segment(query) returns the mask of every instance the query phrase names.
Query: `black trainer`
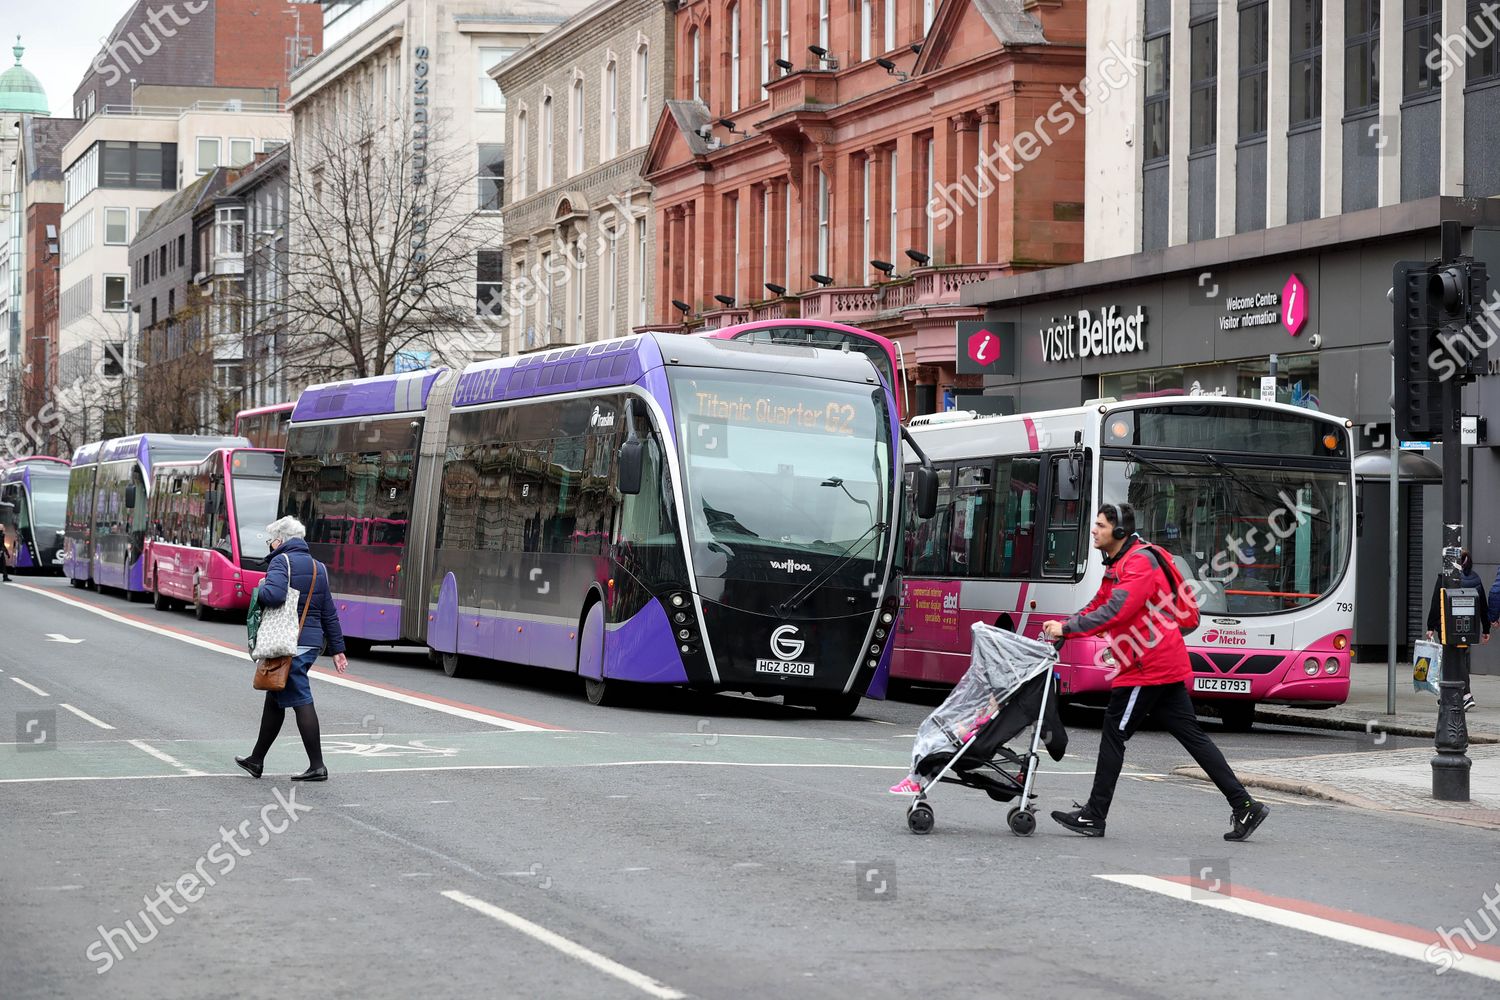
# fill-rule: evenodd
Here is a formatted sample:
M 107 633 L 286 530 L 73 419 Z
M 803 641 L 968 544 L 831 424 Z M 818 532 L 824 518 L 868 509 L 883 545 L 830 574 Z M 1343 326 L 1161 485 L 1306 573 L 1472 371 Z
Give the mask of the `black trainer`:
M 1269 815 L 1269 807 L 1263 803 L 1250 799 L 1243 808 L 1232 813 L 1232 830 L 1224 834 L 1225 841 L 1246 841 Z
M 1086 807 L 1081 806 L 1075 801 L 1075 808 L 1074 812 L 1054 811 L 1050 814 L 1054 820 L 1071 831 L 1087 837 L 1103 837 L 1105 833 L 1105 822 L 1089 813 Z

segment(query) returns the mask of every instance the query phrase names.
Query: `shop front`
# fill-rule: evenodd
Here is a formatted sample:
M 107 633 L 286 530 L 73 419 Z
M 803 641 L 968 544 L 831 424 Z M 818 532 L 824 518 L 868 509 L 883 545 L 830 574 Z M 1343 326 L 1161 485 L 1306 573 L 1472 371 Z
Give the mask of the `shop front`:
M 1459 216 L 1465 223 L 1464 246 L 1500 276 L 1500 207 L 1434 199 L 1327 220 L 984 282 L 968 294 L 986 309 L 985 322 L 1015 341 L 1014 374 L 986 374 L 984 391 L 999 412 L 1028 412 L 1080 404 L 1095 398 L 1126 399 L 1168 394 L 1269 398 L 1342 416 L 1354 421 L 1356 453 L 1389 456 L 1393 310 L 1387 296 L 1395 261 L 1438 256 L 1438 218 Z M 1403 647 L 1423 629 L 1426 596 L 1440 564 L 1440 485 L 1407 475 L 1402 462 L 1401 573 L 1408 580 L 1398 596 L 1398 640 Z M 1354 642 L 1368 655 L 1384 657 L 1389 610 L 1384 590 L 1392 534 L 1387 526 L 1388 456 L 1379 475 L 1357 476 L 1357 565 L 1382 586 L 1362 588 Z M 1500 486 L 1500 457 L 1483 440 L 1470 457 L 1466 500 L 1479 496 L 1482 524 L 1472 524 L 1468 536 L 1479 572 L 1490 581 L 1500 563 L 1500 519 L 1483 500 Z M 1500 380 L 1492 376 L 1467 390 L 1465 411 L 1500 421 Z M 1440 465 L 1442 446 L 1410 441 L 1404 446 Z M 1500 656 L 1480 655 L 1479 667 L 1500 670 Z M 1346 228 L 1363 238 L 1340 239 Z

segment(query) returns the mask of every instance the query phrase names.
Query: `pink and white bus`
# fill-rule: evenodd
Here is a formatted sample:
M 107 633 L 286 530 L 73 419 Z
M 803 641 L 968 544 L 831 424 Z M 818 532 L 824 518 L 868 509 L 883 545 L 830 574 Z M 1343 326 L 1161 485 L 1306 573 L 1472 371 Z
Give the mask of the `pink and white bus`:
M 711 339 L 723 339 L 762 344 L 786 344 L 838 350 L 842 349 L 864 354 L 870 360 L 892 391 L 897 409 L 898 419 L 903 419 L 910 413 L 902 355 L 899 343 L 855 327 L 832 322 L 799 318 L 793 319 L 765 320 L 733 325 L 700 334 Z
M 295 406 L 295 401 L 240 411 L 236 414 L 233 434 L 248 438 L 253 447 L 265 449 L 285 449 L 291 414 Z
M 903 614 L 897 628 L 891 678 L 924 683 L 955 683 L 969 663 L 971 626 L 976 620 L 1036 636 L 1045 620 L 1065 618 L 1087 604 L 1102 581 L 1102 561 L 1090 549 L 1089 528 L 1099 504 L 1126 502 L 1135 507 L 1140 536 L 1171 553 L 1185 580 L 1197 580 L 1202 610 L 1200 626 L 1186 637 L 1194 672 L 1193 696 L 1212 706 L 1230 728 L 1249 728 L 1257 702 L 1328 708 L 1347 699 L 1355 585 L 1352 450 L 1348 421 L 1299 407 L 1234 398 L 1182 396 L 1125 401 L 1100 401 L 1074 408 L 998 418 L 958 412 L 914 419 L 910 432 L 939 472 L 939 504 L 935 518 L 903 526 Z M 1063 696 L 1087 702 L 1107 694 L 1113 660 L 1102 638 L 1067 639 L 1059 669 Z
M 275 519 L 283 464 L 283 451 L 275 449 L 220 448 L 199 462 L 163 463 L 154 469 L 144 559 L 144 582 L 158 610 L 169 610 L 181 603 L 191 603 L 200 621 L 220 611 L 242 611 L 248 608 L 251 593 L 263 577 L 269 552 L 265 526 Z

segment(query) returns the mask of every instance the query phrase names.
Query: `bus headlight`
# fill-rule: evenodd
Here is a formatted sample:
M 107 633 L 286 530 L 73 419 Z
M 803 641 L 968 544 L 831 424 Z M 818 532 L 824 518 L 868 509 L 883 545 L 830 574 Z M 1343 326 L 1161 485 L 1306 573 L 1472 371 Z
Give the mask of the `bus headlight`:
M 1303 667 L 1305 674 L 1309 676 L 1314 676 L 1318 674 L 1321 668 L 1320 662 L 1315 658 L 1309 657 L 1304 662 Z
M 686 602 L 686 596 L 680 593 L 671 594 L 670 601 L 673 606 L 679 608 L 685 606 Z
M 679 611 L 674 614 L 674 620 L 677 624 L 682 625 L 687 623 L 689 619 L 688 614 L 684 611 Z
M 688 629 L 681 629 L 678 634 L 680 639 L 685 640 L 692 638 L 692 631 Z
M 877 656 L 881 653 L 881 648 L 879 644 L 872 644 L 870 648 L 870 652 L 873 656 Z
M 891 624 L 894 620 L 894 615 L 890 612 L 884 612 L 881 616 L 881 622 L 887 625 Z
M 1349 643 L 1347 635 L 1340 634 L 1334 637 L 1333 644 L 1335 650 L 1342 652 L 1347 648 Z
M 1339 672 L 1340 666 L 1339 661 L 1333 658 L 1327 658 L 1324 669 L 1326 674 L 1331 675 L 1335 675 Z
M 870 658 L 867 662 L 867 666 L 872 669 L 878 667 L 878 660 L 875 658 Z
M 878 629 L 874 632 L 876 639 L 882 640 L 886 637 L 887 633 L 885 629 Z

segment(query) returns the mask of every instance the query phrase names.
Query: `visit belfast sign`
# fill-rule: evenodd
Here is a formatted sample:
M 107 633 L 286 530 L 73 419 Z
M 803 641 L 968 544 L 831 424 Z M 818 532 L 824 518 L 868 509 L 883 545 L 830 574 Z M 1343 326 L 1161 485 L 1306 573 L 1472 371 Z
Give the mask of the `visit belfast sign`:
M 1054 317 L 1040 330 L 1043 358 L 1048 363 L 1139 352 L 1146 348 L 1145 330 L 1147 321 L 1146 307 L 1138 305 L 1131 309 L 1111 305 L 1093 309 L 1080 309 L 1059 319 Z

